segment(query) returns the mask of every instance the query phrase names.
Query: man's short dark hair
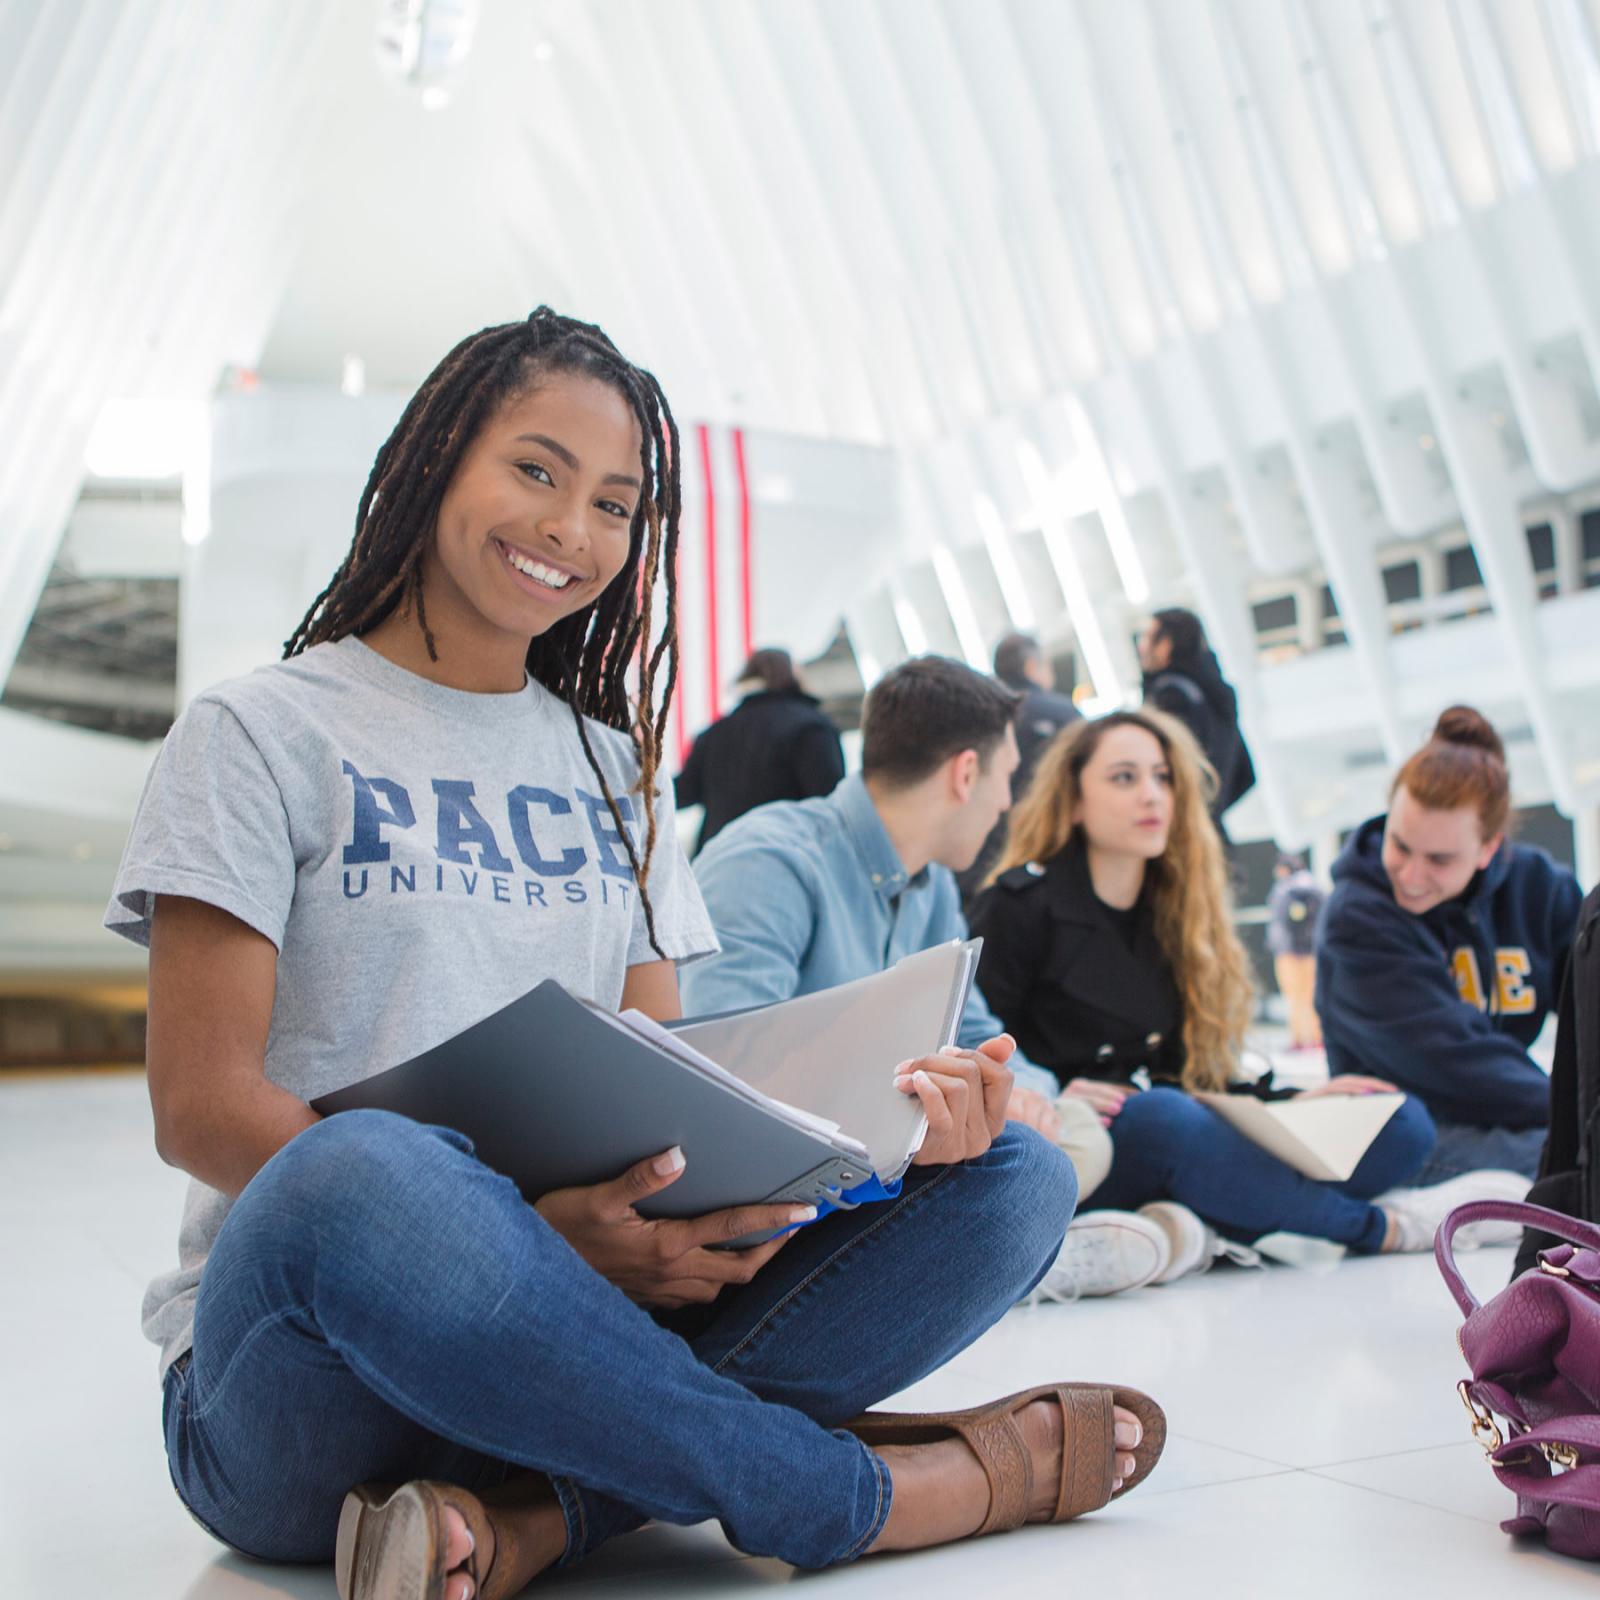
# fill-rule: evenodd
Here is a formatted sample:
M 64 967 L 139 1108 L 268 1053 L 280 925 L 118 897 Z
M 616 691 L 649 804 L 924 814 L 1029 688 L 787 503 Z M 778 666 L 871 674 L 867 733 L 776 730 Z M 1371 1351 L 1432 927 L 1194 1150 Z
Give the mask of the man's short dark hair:
M 919 783 L 959 752 L 972 748 L 986 767 L 1013 721 L 1022 698 L 1017 692 L 954 660 L 936 655 L 910 659 L 886 674 L 868 693 L 863 712 L 862 775 L 899 788 Z
M 788 651 L 773 646 L 756 650 L 750 656 L 738 675 L 737 683 L 760 682 L 767 692 L 789 693 L 801 690 L 801 684 Z
M 1042 658 L 1041 647 L 1036 639 L 1025 633 L 1013 632 L 1002 638 L 996 647 L 993 658 L 994 673 L 1002 682 L 1014 687 L 1021 687 L 1026 681 L 1025 668 Z
M 1196 657 L 1206 645 L 1206 636 L 1200 618 L 1193 612 L 1183 608 L 1168 608 L 1154 612 L 1153 619 L 1160 634 L 1171 641 L 1173 659 L 1178 662 Z

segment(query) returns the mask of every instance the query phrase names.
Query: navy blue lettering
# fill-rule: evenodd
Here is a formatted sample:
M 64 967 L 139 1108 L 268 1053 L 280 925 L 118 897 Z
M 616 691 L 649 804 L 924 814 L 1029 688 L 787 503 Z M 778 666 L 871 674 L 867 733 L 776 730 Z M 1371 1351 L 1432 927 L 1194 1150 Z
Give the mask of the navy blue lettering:
M 509 880 L 496 876 L 491 879 L 493 898 L 497 903 L 510 903 Z
M 545 858 L 539 851 L 533 836 L 529 808 L 535 804 L 543 805 L 551 816 L 571 815 L 573 809 L 570 800 L 546 788 L 522 785 L 508 791 L 507 802 L 510 827 L 515 847 L 522 860 L 530 870 L 542 876 L 569 877 L 581 870 L 587 859 L 586 854 L 579 846 L 568 847 L 555 859 Z
M 403 869 L 398 866 L 391 866 L 391 894 L 398 892 L 399 885 L 403 882 L 408 892 L 414 892 L 416 869 L 414 865 Z
M 436 867 L 436 892 L 442 892 L 443 886 L 443 868 L 441 864 Z
M 433 779 L 431 784 L 438 802 L 436 853 L 442 860 L 470 864 L 472 860 L 466 847 L 473 844 L 478 850 L 478 866 L 492 872 L 511 872 L 514 864 L 501 851 L 492 829 L 473 804 L 474 785 L 466 780 Z
M 351 885 L 352 875 L 348 869 L 344 872 L 343 880 L 344 895 L 351 899 L 359 898 L 364 895 L 368 887 L 368 869 L 363 868 L 360 875 L 361 882 L 358 890 L 352 891 Z
M 413 826 L 416 816 L 406 788 L 390 780 L 381 778 L 367 779 L 348 760 L 340 762 L 342 771 L 352 779 L 354 794 L 353 836 L 351 842 L 343 848 L 343 862 L 348 865 L 389 861 L 391 847 L 380 838 L 380 826 L 384 824 L 404 828 Z M 388 801 L 387 807 L 380 803 L 379 795 Z
M 565 898 L 569 904 L 581 904 L 586 902 L 588 898 L 588 893 L 581 881 L 573 880 L 562 885 Z
M 525 895 L 527 903 L 530 907 L 536 903 L 542 908 L 546 907 L 545 892 L 545 885 L 536 881 L 524 880 Z
M 579 789 L 575 792 L 584 806 L 596 844 L 597 863 L 604 875 L 632 880 L 633 874 L 624 840 L 616 828 L 605 800 Z M 625 823 L 634 822 L 634 810 L 629 796 L 617 796 L 617 808 Z
M 458 869 L 461 880 L 469 896 L 474 895 L 478 878 L 477 872 L 469 873 L 464 869 Z

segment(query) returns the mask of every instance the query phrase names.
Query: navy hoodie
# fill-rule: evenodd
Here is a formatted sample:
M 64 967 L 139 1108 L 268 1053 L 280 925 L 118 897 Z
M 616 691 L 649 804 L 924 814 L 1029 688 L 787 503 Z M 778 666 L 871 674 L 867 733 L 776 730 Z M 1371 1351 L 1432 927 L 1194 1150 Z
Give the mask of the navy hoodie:
M 1460 895 L 1418 916 L 1396 904 L 1381 858 L 1385 816 L 1362 824 L 1332 868 L 1335 885 L 1318 929 L 1316 1003 L 1324 1034 L 1330 1073 L 1363 1073 L 1385 1078 L 1420 1098 L 1439 1122 L 1514 1128 L 1540 1127 L 1549 1121 L 1549 1078 L 1526 1053 L 1560 996 L 1582 897 L 1574 876 L 1540 849 L 1507 841 Z

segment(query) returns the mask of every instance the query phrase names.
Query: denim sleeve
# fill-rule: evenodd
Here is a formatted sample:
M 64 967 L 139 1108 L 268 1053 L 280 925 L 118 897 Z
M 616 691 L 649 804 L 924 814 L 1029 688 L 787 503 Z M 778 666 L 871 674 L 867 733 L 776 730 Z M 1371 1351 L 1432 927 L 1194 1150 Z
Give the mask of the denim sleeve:
M 815 932 L 816 912 L 812 897 L 795 865 L 768 844 L 745 847 L 730 833 L 724 833 L 695 860 L 694 873 L 722 950 L 680 972 L 682 1003 L 686 1016 L 706 1016 L 789 999 L 801 990 L 801 962 Z

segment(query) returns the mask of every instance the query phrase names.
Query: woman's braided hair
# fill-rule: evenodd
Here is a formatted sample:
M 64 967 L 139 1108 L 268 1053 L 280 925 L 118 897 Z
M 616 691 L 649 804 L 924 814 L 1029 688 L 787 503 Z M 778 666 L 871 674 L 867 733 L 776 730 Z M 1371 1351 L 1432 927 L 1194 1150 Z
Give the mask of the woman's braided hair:
M 681 506 L 679 432 L 656 378 L 624 359 L 604 331 L 540 306 L 526 321 L 483 329 L 459 343 L 422 384 L 378 453 L 361 498 L 350 552 L 285 645 L 285 659 L 321 643 L 367 634 L 399 607 L 414 609 L 431 659 L 439 659 L 423 605 L 422 562 L 444 494 L 471 442 L 502 405 L 554 373 L 579 374 L 606 383 L 628 401 L 640 428 L 643 493 L 632 519 L 626 563 L 596 601 L 531 639 L 526 664 L 530 675 L 569 705 L 584 750 L 634 870 L 652 948 L 662 957 L 646 883 L 658 836 L 654 800 L 668 711 L 677 680 L 676 560 Z M 642 861 L 590 742 L 585 717 L 630 734 L 638 757 L 646 836 Z M 659 639 L 650 639 L 657 579 L 665 578 L 664 621 Z M 629 698 L 628 672 L 638 657 L 637 720 Z M 665 687 L 657 706 L 656 681 L 665 660 Z

